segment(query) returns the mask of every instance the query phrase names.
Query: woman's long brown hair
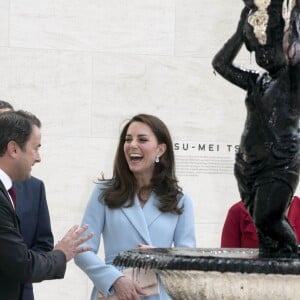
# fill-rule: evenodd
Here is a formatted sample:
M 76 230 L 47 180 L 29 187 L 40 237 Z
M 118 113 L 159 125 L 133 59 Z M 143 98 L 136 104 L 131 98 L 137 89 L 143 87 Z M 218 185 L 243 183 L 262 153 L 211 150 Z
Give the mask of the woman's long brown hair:
M 154 173 L 149 187 L 145 187 L 153 190 L 159 198 L 160 205 L 159 206 L 160 211 L 165 212 L 173 212 L 179 214 L 183 212 L 183 207 L 178 207 L 178 203 L 182 195 L 182 190 L 179 186 L 175 173 L 175 162 L 172 139 L 168 129 L 164 123 L 158 118 L 152 115 L 144 114 L 138 114 L 128 121 L 121 133 L 118 146 L 115 157 L 113 171 L 113 175 L 112 179 L 106 182 L 106 186 L 103 190 L 102 197 L 106 205 L 110 208 L 128 207 L 134 205 L 134 197 L 137 191 L 135 177 L 128 167 L 123 148 L 128 128 L 132 122 L 140 122 L 149 126 L 153 132 L 157 139 L 159 144 L 166 143 L 166 151 L 160 158 L 159 163 L 155 164 Z

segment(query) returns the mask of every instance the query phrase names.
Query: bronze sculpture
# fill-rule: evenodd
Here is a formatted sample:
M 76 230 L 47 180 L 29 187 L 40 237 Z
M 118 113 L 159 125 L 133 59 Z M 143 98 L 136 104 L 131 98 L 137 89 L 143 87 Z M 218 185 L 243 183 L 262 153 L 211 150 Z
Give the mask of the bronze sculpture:
M 235 162 L 235 174 L 241 196 L 255 223 L 259 240 L 259 257 L 298 257 L 298 247 L 296 238 L 292 229 L 284 215 L 298 184 L 300 167 L 299 146 L 300 88 L 300 0 L 244 0 L 245 5 L 236 31 L 215 56 L 213 60 L 213 66 L 215 70 L 230 82 L 247 91 L 246 101 L 247 115 L 238 153 Z M 249 52 L 254 52 L 257 64 L 266 71 L 262 75 L 252 70 L 245 70 L 235 65 L 234 60 L 244 44 Z

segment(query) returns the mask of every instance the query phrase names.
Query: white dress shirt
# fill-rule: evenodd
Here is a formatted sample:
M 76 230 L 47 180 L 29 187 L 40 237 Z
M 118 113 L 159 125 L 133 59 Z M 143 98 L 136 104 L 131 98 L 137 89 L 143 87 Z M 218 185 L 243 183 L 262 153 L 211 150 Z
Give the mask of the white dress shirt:
M 12 181 L 8 175 L 1 169 L 0 170 L 0 179 L 2 182 L 7 191 L 11 188 L 13 184 L 12 185 Z M 15 208 L 15 206 L 9 193 L 8 192 L 9 197 L 14 208 Z

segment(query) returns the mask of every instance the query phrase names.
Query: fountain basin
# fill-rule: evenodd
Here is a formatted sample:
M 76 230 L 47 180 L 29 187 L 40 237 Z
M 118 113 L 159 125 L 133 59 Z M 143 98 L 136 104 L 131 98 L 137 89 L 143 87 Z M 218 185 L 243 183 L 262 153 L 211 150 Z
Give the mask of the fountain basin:
M 141 250 L 136 249 L 120 253 L 116 258 L 114 262 L 117 266 L 150 269 L 154 269 L 160 278 L 171 298 L 175 300 L 183 300 L 187 299 L 192 300 L 261 300 L 277 300 L 300 299 L 300 259 L 282 258 L 278 259 L 258 258 L 258 249 L 250 249 L 191 248 L 156 248 L 154 249 Z

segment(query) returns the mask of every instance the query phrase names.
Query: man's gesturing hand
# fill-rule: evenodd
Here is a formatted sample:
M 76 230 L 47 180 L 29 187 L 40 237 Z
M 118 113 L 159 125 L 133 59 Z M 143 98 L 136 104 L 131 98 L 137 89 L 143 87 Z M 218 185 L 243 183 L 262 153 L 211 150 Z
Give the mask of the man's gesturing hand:
M 79 253 L 91 250 L 91 247 L 80 247 L 81 244 L 90 239 L 93 235 L 93 233 L 90 233 L 86 235 L 81 237 L 81 234 L 87 230 L 88 229 L 88 225 L 84 225 L 81 227 L 77 226 L 79 225 L 74 225 L 60 241 L 55 245 L 54 249 L 56 250 L 60 250 L 65 254 L 67 261 L 69 261 L 74 258 L 75 255 Z

